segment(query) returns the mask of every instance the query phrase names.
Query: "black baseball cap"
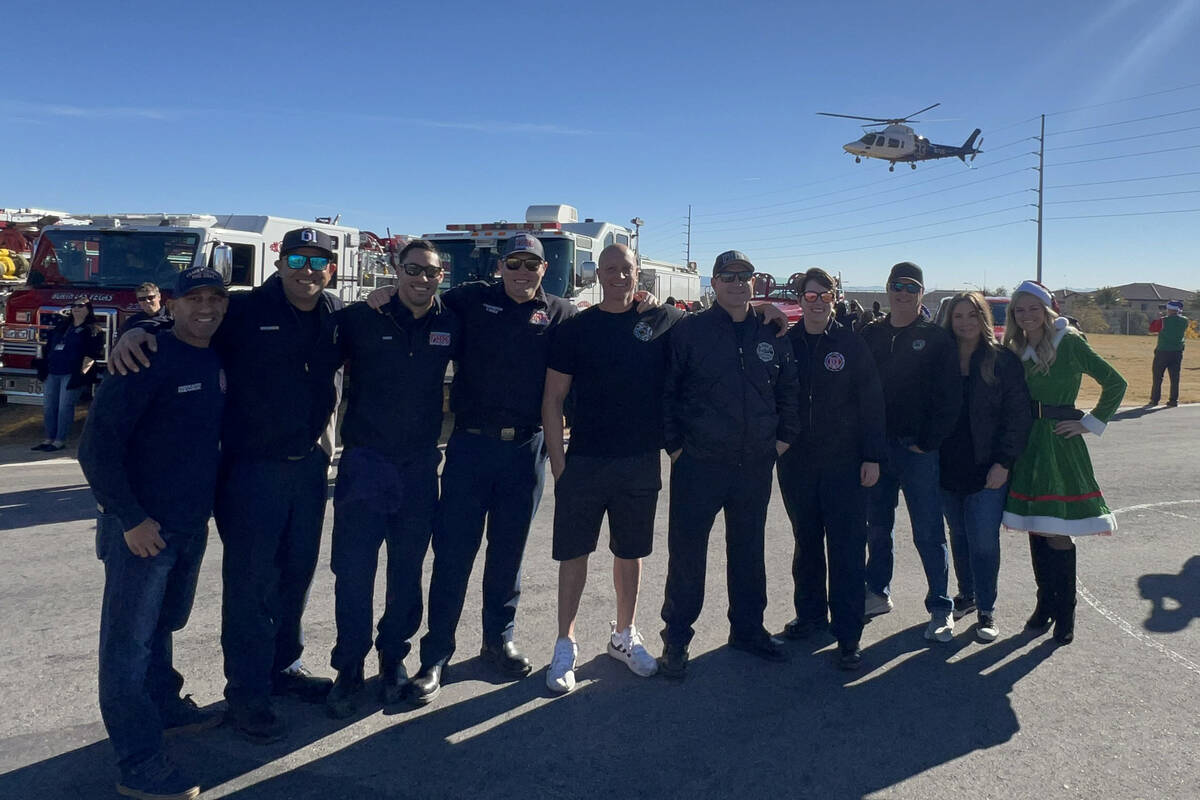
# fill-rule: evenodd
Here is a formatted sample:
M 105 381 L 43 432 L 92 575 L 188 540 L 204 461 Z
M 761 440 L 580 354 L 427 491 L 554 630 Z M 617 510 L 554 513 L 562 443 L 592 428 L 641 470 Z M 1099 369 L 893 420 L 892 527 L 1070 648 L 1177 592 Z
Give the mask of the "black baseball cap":
M 722 253 L 716 257 L 712 272 L 713 276 L 729 271 L 733 271 L 734 267 L 742 266 L 754 272 L 754 267 L 745 254 L 739 251 L 731 250 Z
M 280 254 L 285 255 L 291 251 L 303 248 L 313 248 L 322 250 L 331 258 L 336 257 L 336 242 L 332 236 L 314 228 L 302 228 L 289 231 L 284 235 L 280 248 Z
M 924 286 L 923 273 L 921 268 L 914 263 L 905 261 L 895 264 L 891 269 L 888 279 L 889 284 L 897 280 L 909 280 L 918 284 L 923 290 Z
M 209 286 L 219 289 L 223 295 L 227 292 L 222 276 L 215 270 L 208 267 L 192 267 L 181 271 L 177 277 L 175 289 L 175 297 L 182 297 L 194 289 Z
M 502 257 L 506 257 L 518 253 L 528 253 L 536 256 L 544 261 L 545 257 L 544 250 L 542 244 L 538 238 L 532 235 L 524 233 L 519 233 L 507 241 Z

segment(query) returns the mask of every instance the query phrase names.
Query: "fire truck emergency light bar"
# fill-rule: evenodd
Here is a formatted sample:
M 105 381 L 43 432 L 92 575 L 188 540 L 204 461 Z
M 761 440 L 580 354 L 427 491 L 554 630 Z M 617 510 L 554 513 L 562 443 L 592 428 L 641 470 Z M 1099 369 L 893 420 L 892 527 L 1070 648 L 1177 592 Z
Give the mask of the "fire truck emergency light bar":
M 466 231 L 477 232 L 500 231 L 533 231 L 544 230 L 562 231 L 562 224 L 558 222 L 543 222 L 539 223 L 497 223 L 475 224 L 446 224 L 446 231 Z

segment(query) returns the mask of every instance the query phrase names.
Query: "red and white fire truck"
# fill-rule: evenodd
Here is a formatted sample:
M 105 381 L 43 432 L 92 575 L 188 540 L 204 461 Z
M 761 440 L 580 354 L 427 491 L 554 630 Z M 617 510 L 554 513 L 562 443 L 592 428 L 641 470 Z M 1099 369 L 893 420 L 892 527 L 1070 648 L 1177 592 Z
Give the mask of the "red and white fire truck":
M 604 247 L 616 243 L 636 247 L 636 233 L 623 225 L 588 218 L 580 223 L 576 208 L 566 205 L 532 205 L 527 208 L 524 222 L 501 222 L 469 224 L 448 224 L 445 232 L 425 234 L 422 238 L 435 242 L 447 271 L 447 287 L 474 280 L 490 280 L 497 274 L 500 254 L 507 238 L 518 233 L 531 233 L 541 241 L 548 265 L 542 284 L 546 291 L 571 300 L 581 307 L 597 303 L 601 300 L 595 274 L 595 261 Z M 701 298 L 700 280 L 694 265 L 682 266 L 646 258 L 640 255 L 640 288 L 648 289 L 661 299 L 671 296 L 680 301 L 690 303 Z
M 137 312 L 135 289 L 144 282 L 156 283 L 168 297 L 178 272 L 185 267 L 210 263 L 215 247 L 225 245 L 232 253 L 232 289 L 245 289 L 259 285 L 274 272 L 280 242 L 286 231 L 308 225 L 330 234 L 337 244 L 339 267 L 330 289 L 349 302 L 374 287 L 378 275 L 389 274 L 390 252 L 400 237 L 383 238 L 326 221 L 316 222 L 257 215 L 162 214 L 113 214 L 66 218 L 43 229 L 33 252 L 25 284 L 10 293 L 0 328 L 0 393 L 13 403 L 40 403 L 41 387 L 32 364 L 59 313 L 78 297 L 90 298 L 106 337 L 105 355 L 127 317 Z

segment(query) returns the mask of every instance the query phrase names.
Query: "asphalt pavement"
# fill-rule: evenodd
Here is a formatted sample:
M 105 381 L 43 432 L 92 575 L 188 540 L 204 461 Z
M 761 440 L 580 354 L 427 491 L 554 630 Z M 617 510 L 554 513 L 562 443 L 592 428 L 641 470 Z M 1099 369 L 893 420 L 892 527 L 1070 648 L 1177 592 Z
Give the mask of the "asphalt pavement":
M 903 509 L 898 513 L 894 611 L 869 623 L 864 634 L 864 669 L 850 674 L 835 669 L 832 639 L 788 644 L 790 663 L 769 665 L 728 647 L 721 521 L 711 539 L 706 603 L 685 682 L 638 678 L 604 652 L 614 612 L 608 551 L 593 555 L 579 620 L 579 686 L 573 694 L 554 698 L 543 683 L 555 636 L 556 567 L 549 556 L 554 494 L 547 490 L 527 550 L 516 640 L 535 661 L 535 674 L 517 683 L 496 682 L 478 661 L 480 570 L 473 575 L 455 657 L 439 700 L 423 710 L 366 708 L 352 719 L 335 723 L 316 707 L 285 699 L 278 707 L 291 729 L 287 740 L 270 746 L 248 745 L 225 728 L 171 740 L 169 752 L 214 798 L 667 797 L 724 796 L 818 798 L 1200 798 L 1200 434 L 1200 405 L 1176 409 L 1124 410 L 1101 438 L 1088 440 L 1101 484 L 1120 523 L 1118 535 L 1079 541 L 1080 596 L 1076 641 L 1065 648 L 1021 630 L 1035 597 L 1025 535 L 1003 532 L 997 642 L 980 645 L 967 618 L 950 644 L 925 643 L 924 580 Z M 96 706 L 96 646 L 103 573 L 94 551 L 94 502 L 75 462 L 62 454 L 30 454 L 27 442 L 8 435 L 0 446 L 0 703 L 0 798 L 102 798 L 112 796 L 117 771 Z M 175 662 L 202 706 L 220 706 L 223 683 L 219 642 L 221 545 L 213 531 L 190 624 L 175 639 Z M 777 491 L 768 521 L 769 628 L 778 632 L 791 617 L 791 534 Z M 325 675 L 334 635 L 332 581 L 328 565 L 329 507 L 322 557 L 308 607 L 306 664 Z M 659 503 L 655 553 L 647 560 L 638 622 L 656 654 L 666 562 L 666 490 Z

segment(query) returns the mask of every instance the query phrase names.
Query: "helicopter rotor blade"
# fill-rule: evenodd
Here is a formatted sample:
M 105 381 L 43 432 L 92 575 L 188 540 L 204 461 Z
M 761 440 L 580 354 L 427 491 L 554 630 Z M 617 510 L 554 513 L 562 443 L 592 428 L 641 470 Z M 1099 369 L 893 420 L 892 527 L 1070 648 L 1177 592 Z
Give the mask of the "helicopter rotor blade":
M 891 122 L 891 120 L 883 118 L 876 118 L 863 116 L 849 115 L 826 112 L 815 112 L 819 115 L 822 115 L 834 117 L 855 119 L 872 121 L 877 123 L 884 124 Z
M 911 121 L 918 121 L 913 118 L 927 111 L 937 107 L 941 105 L 939 102 L 911 114 L 903 118 L 903 119 Z

